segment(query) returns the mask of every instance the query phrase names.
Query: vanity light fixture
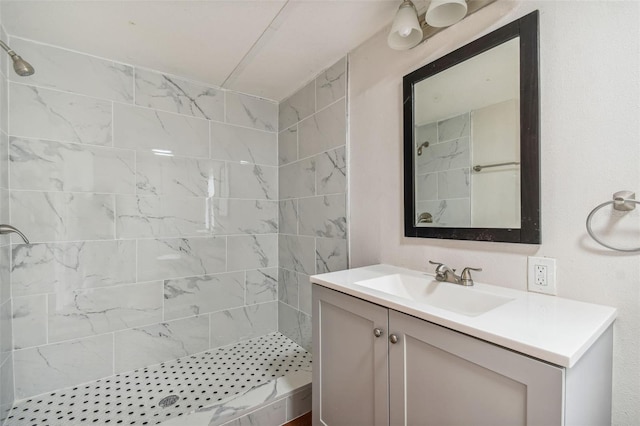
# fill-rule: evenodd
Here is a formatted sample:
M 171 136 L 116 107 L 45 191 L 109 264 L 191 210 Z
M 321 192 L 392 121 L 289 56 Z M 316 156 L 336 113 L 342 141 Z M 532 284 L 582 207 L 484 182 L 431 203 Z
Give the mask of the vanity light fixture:
M 387 40 L 390 47 L 396 50 L 407 50 L 416 46 L 423 40 L 423 32 L 419 23 L 417 11 L 411 0 L 404 0 L 398 10 L 394 19 L 392 27 Z
M 431 0 L 425 14 L 419 15 L 415 6 L 411 0 L 404 0 L 399 7 L 395 17 L 387 40 L 390 47 L 396 50 L 408 50 L 418 45 L 443 29 L 456 23 L 497 0 L 447 0 Z

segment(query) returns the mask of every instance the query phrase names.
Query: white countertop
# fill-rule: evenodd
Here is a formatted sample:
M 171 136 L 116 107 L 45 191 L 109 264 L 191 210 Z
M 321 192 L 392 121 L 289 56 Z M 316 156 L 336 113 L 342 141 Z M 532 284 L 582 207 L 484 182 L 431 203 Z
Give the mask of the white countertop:
M 395 274 L 404 274 L 422 277 L 429 281 L 435 279 L 433 275 L 389 265 L 374 265 L 365 267 L 311 276 L 311 282 L 396 310 L 551 363 L 568 368 L 572 367 L 598 338 L 615 321 L 617 309 L 610 307 L 479 283 L 474 284 L 473 289 L 514 299 L 479 316 L 472 317 L 410 300 L 358 285 L 359 281 Z

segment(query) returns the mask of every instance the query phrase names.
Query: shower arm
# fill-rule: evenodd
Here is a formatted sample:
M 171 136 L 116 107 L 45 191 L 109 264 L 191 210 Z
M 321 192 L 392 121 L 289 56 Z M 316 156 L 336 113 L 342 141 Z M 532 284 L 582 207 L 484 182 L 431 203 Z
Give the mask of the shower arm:
M 17 56 L 17 53 L 10 48 L 6 43 L 1 40 L 0 41 L 0 47 L 6 51 L 11 57 Z

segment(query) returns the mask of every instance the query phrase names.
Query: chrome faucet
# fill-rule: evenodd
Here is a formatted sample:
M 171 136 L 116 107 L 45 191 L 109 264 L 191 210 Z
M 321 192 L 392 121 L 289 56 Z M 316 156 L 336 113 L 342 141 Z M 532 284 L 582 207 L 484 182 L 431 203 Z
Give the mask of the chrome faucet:
M 482 271 L 482 268 L 477 268 L 465 267 L 460 275 L 455 274 L 455 269 L 452 269 L 442 263 L 437 262 L 429 261 L 430 264 L 437 265 L 435 270 L 436 276 L 436 280 L 442 282 L 448 282 L 457 284 L 465 286 L 473 286 L 474 283 L 471 275 L 471 271 Z

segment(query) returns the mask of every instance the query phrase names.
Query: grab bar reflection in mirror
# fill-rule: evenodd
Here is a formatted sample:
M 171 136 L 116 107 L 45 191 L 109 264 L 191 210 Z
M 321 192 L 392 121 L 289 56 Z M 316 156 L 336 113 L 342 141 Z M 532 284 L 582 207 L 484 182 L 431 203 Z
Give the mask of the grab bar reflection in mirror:
M 520 162 L 507 162 L 503 163 L 499 163 L 486 165 L 477 165 L 473 167 L 473 171 L 479 172 L 483 170 L 485 168 L 489 168 L 501 166 L 514 165 L 520 165 Z

